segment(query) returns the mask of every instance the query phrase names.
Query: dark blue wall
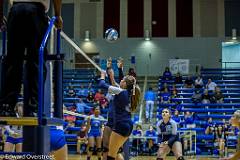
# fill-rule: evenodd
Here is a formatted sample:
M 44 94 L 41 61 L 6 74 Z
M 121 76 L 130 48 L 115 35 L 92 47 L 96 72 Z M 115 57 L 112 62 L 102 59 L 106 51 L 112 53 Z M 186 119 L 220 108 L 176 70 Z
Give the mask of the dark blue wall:
M 225 35 L 228 36 L 232 36 L 232 30 L 233 28 L 237 29 L 237 35 L 240 36 L 240 0 L 225 0 Z
M 74 4 L 72 3 L 68 3 L 70 4 L 63 4 L 62 6 L 62 10 L 63 26 L 63 31 L 71 38 L 75 37 L 74 36 Z

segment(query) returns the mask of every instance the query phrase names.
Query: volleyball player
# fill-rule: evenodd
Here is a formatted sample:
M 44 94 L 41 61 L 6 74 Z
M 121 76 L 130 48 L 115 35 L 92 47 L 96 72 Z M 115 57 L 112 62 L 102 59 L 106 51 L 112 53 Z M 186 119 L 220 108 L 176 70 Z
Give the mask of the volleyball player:
M 106 83 L 105 80 L 105 72 L 101 72 L 101 79 L 99 85 L 99 86 L 103 88 L 108 89 L 108 92 L 116 94 L 115 95 L 113 99 L 113 107 L 115 114 L 113 127 L 112 132 L 110 136 L 109 146 L 109 150 L 107 158 L 107 160 L 114 160 L 116 159 L 119 148 L 123 145 L 130 135 L 132 131 L 133 127 L 133 124 L 131 120 L 131 112 L 135 110 L 139 102 L 140 94 L 140 90 L 138 86 L 136 86 L 136 79 L 132 76 L 126 75 L 120 83 L 120 87 L 111 86 Z
M 237 139 L 237 143 L 238 141 L 236 151 L 237 152 L 233 153 L 235 154 L 227 158 L 223 158 L 220 160 L 239 160 L 240 158 L 240 132 L 238 132 Z M 240 110 L 236 110 L 238 111 L 235 111 L 232 117 L 231 116 L 230 122 L 232 125 L 232 126 L 240 128 Z
M 184 158 L 182 155 L 182 147 L 181 143 L 177 134 L 177 123 L 173 120 L 171 118 L 171 113 L 169 109 L 166 108 L 162 110 L 162 118 L 164 118 L 157 123 L 158 140 L 160 144 L 157 156 L 157 160 L 165 160 L 168 153 L 172 150 L 177 160 L 184 160 Z
M 108 153 L 109 149 L 109 141 L 113 126 L 114 121 L 113 104 L 113 96 L 110 92 L 109 94 L 110 95 L 109 100 L 109 105 L 108 116 L 108 120 L 103 132 L 103 160 L 106 160 L 107 158 Z M 109 80 L 110 83 L 115 86 L 120 86 L 115 82 L 114 78 L 114 74 L 112 68 L 112 60 L 110 57 L 107 61 L 107 72 Z M 119 80 L 122 80 L 123 78 L 123 59 L 119 59 L 117 65 L 118 66 Z M 121 153 L 122 150 L 120 149 L 116 159 L 120 160 L 124 160 L 123 156 Z
M 14 152 L 16 149 L 16 152 L 22 152 L 22 145 L 23 141 L 22 132 L 22 126 L 5 126 L 5 128 L 8 133 L 8 135 L 6 141 L 4 145 L 4 152 Z M 15 109 L 16 113 L 16 117 L 18 118 L 23 116 L 23 104 L 22 102 L 18 102 L 16 105 Z
M 67 144 L 65 138 L 64 129 L 63 131 L 63 126 L 51 126 L 50 131 L 50 154 L 52 154 L 56 160 L 67 160 L 68 158 L 68 151 Z
M 101 148 L 102 140 L 101 129 L 102 123 L 104 118 L 100 115 L 100 107 L 98 106 L 94 108 L 94 114 L 88 117 L 87 122 L 88 140 L 88 145 L 87 160 L 90 160 L 94 149 L 95 143 L 96 145 L 96 150 L 98 158 L 98 160 L 101 160 L 101 154 L 102 150 Z

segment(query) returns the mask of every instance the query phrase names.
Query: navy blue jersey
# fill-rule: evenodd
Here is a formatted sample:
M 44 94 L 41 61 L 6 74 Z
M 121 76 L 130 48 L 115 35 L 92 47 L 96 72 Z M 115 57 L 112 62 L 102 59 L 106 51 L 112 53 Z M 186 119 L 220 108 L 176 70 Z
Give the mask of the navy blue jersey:
M 118 87 L 108 85 L 105 81 L 106 80 L 101 80 L 99 84 L 100 87 L 108 89 L 108 92 L 114 94 L 114 96 L 112 105 L 114 114 L 114 122 L 117 123 L 122 121 L 123 120 L 131 120 L 130 100 L 130 96 L 128 91 L 124 89 L 122 89 Z
M 115 114 L 114 111 L 113 105 L 113 101 L 114 95 L 112 94 L 108 94 L 110 95 L 108 100 L 109 102 L 109 106 L 108 113 L 107 118 L 108 116 L 108 120 L 106 125 L 111 128 L 113 127 Z M 122 80 L 124 76 L 123 77 L 123 72 L 122 68 L 118 68 L 119 78 L 119 82 Z M 110 78 L 109 79 L 108 81 L 111 82 Z M 110 76 L 108 74 L 108 77 L 110 77 Z
M 177 123 L 173 120 L 171 119 L 166 123 L 165 124 L 163 120 L 160 120 L 157 124 L 157 131 L 159 139 L 159 143 L 166 141 L 168 141 L 169 146 L 172 146 L 174 142 L 178 140 L 177 129 Z

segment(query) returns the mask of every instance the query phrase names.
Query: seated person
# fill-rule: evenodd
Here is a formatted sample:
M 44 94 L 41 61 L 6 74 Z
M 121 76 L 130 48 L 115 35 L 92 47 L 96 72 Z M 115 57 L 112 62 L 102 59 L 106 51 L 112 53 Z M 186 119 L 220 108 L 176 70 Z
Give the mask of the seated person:
M 90 103 L 94 102 L 94 97 L 93 92 L 89 92 L 87 98 L 87 102 L 91 102 Z
M 209 90 L 205 89 L 203 94 L 202 97 L 202 102 L 203 104 L 210 103 L 211 97 L 208 93 L 208 91 Z
M 171 97 L 171 95 L 167 88 L 165 88 L 163 92 L 162 94 L 161 92 L 160 102 L 166 104 L 166 103 L 170 103 Z
M 136 149 L 137 153 L 142 152 L 143 143 L 141 139 L 137 138 L 138 137 L 144 136 L 143 135 L 142 126 L 140 125 L 136 125 L 136 129 L 132 131 L 132 135 L 135 137 L 132 142 L 132 146 Z
M 212 102 L 215 103 L 223 103 L 224 101 L 224 97 L 219 87 L 215 87 L 215 91 L 212 97 Z
M 185 87 L 188 88 L 193 88 L 193 84 L 194 84 L 193 80 L 191 76 L 188 76 L 184 83 Z
M 164 91 L 166 88 L 169 92 L 170 90 L 170 88 L 167 83 L 163 83 L 163 86 L 161 83 L 160 89 L 161 93 L 164 92 Z
M 80 88 L 77 94 L 77 96 L 82 97 L 87 97 L 88 95 L 88 90 L 86 87 L 85 89 L 83 85 L 80 85 Z
M 71 97 L 75 97 L 76 95 L 76 93 L 74 87 L 71 85 L 70 85 L 67 92 L 67 96 Z
M 186 128 L 195 128 L 196 126 L 197 125 L 193 122 L 195 121 L 194 118 L 193 113 L 192 113 L 188 111 L 186 113 L 185 111 L 184 119 L 184 123 L 185 121 Z
M 174 111 L 174 116 L 173 114 L 172 118 L 178 125 L 180 123 L 181 119 L 179 115 L 179 111 L 177 109 Z
M 210 92 L 214 92 L 215 91 L 215 87 L 217 87 L 217 84 L 210 79 L 208 79 L 208 81 L 206 85 L 206 89 Z
M 174 82 L 176 84 L 182 84 L 183 82 L 182 77 L 180 73 L 181 72 L 178 72 L 175 77 Z
M 147 138 L 147 144 L 149 152 L 149 156 L 150 155 L 153 153 L 154 149 L 154 147 L 153 149 L 155 142 L 156 144 L 156 140 L 157 134 L 152 125 L 150 125 L 148 130 L 145 132 L 145 136 L 150 138 Z
M 84 111 L 85 107 L 88 107 L 83 101 L 80 97 L 79 99 L 79 103 L 78 101 L 75 105 L 76 105 L 76 112 L 81 113 L 81 114 L 85 112 Z
M 201 95 L 200 90 L 196 89 L 195 90 L 195 91 L 193 95 L 192 96 L 192 102 L 196 104 L 197 103 L 201 103 L 202 99 L 202 93 Z
M 195 84 L 195 88 L 202 88 L 204 85 L 203 81 L 201 77 L 202 76 L 198 76 L 196 80 L 195 81 L 194 86 Z
M 81 126 L 80 130 L 77 135 L 77 153 L 80 154 L 84 152 L 86 152 L 88 140 L 87 142 L 87 132 L 86 125 L 84 122 Z
M 169 69 L 169 67 L 166 67 L 164 73 L 163 71 L 162 80 L 171 80 L 172 78 L 172 74 Z

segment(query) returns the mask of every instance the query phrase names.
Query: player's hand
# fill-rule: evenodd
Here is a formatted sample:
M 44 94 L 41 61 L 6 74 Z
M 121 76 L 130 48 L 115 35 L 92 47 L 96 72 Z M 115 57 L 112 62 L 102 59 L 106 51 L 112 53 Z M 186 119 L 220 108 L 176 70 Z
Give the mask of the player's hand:
M 106 71 L 105 70 L 101 70 L 101 75 L 100 79 L 104 79 L 105 80 L 106 75 Z
M 107 68 L 112 68 L 112 58 L 110 56 L 107 60 Z
M 123 58 L 121 57 L 119 57 L 117 61 L 117 64 L 118 68 L 123 68 Z
M 55 25 L 57 29 L 62 29 L 63 27 L 63 21 L 61 16 L 56 16 L 56 18 Z

